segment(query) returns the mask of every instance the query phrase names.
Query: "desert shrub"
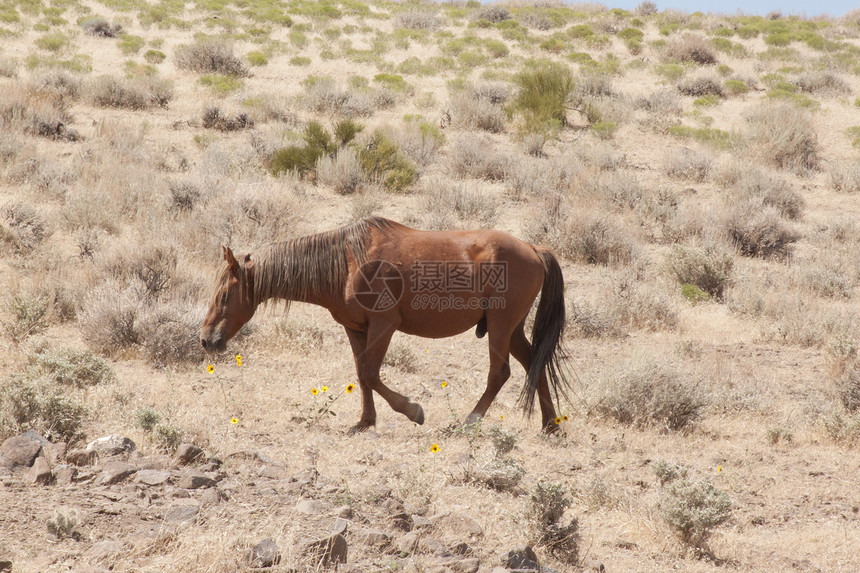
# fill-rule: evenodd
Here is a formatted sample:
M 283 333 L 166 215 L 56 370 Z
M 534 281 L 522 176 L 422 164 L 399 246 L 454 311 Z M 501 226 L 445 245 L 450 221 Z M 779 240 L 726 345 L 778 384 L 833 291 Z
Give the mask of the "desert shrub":
M 452 126 L 462 129 L 471 130 L 482 130 L 494 133 L 502 132 L 505 127 L 505 115 L 501 106 L 494 103 L 489 99 L 481 97 L 471 90 L 465 90 L 453 94 L 449 102 L 448 111 L 451 117 Z
M 656 14 L 658 11 L 657 5 L 653 2 L 648 1 L 644 1 L 639 4 L 635 10 L 635 13 L 640 16 L 650 16 Z
M 589 303 L 585 301 L 570 301 L 567 307 L 566 318 L 566 330 L 574 335 L 583 338 L 617 337 L 623 334 L 621 326 L 611 312 L 602 306 Z
M 144 57 L 145 61 L 150 64 L 158 64 L 162 62 L 166 59 L 166 54 L 159 50 L 151 49 L 145 52 Z
M 79 321 L 85 340 L 100 353 L 110 356 L 116 355 L 125 350 L 132 348 L 140 342 L 141 334 L 138 322 L 138 314 L 147 297 L 145 285 L 138 280 L 125 287 L 120 281 L 113 279 L 103 282 L 88 292 L 83 302 Z
M 715 248 L 700 248 L 691 246 L 675 245 L 667 258 L 666 262 L 669 273 L 682 285 L 694 285 L 712 297 L 720 299 L 731 279 L 731 273 L 734 263 L 732 255 Z
M 427 10 L 412 9 L 399 12 L 394 16 L 393 21 L 394 26 L 398 28 L 435 31 L 439 29 L 443 23 L 442 18 L 435 13 Z
M 735 196 L 742 199 L 752 199 L 759 200 L 764 205 L 776 208 L 784 218 L 797 219 L 801 217 L 805 201 L 799 190 L 789 181 L 756 168 L 745 169 L 735 185 Z
M 693 481 L 684 474 L 673 479 L 663 478 L 668 480 L 661 490 L 659 506 L 661 517 L 675 532 L 683 542 L 699 552 L 707 549 L 706 544 L 714 529 L 731 517 L 732 504 L 728 495 L 706 480 Z
M 203 195 L 199 185 L 195 182 L 190 180 L 182 180 L 170 179 L 167 183 L 170 195 L 169 202 L 169 207 L 170 211 L 187 212 L 192 211 L 196 205 L 200 202 Z
M 152 432 L 161 420 L 161 414 L 150 406 L 139 409 L 135 416 L 135 426 L 146 432 Z
M 4 412 L 0 420 L 0 427 L 7 433 L 19 433 L 31 429 L 35 430 L 53 442 L 62 441 L 72 444 L 83 437 L 83 425 L 88 413 L 85 407 L 73 399 L 62 395 L 56 392 L 56 387 L 47 384 L 37 378 L 19 374 L 10 374 L 0 384 L 0 411 Z
M 53 70 L 38 74 L 30 82 L 31 89 L 43 96 L 48 95 L 52 100 L 56 101 L 58 107 L 64 108 L 79 98 L 81 87 L 81 82 L 78 77 L 64 70 Z
M 107 362 L 96 356 L 89 350 L 73 348 L 62 348 L 55 351 L 43 350 L 34 356 L 34 365 L 40 376 L 53 383 L 81 388 L 82 387 L 100 384 L 115 380 L 116 376 Z
M 13 129 L 27 134 L 55 140 L 74 141 L 79 139 L 78 133 L 65 125 L 72 120 L 68 112 L 69 101 L 53 90 L 28 89 L 20 85 L 0 86 L 0 128 L 7 130 Z
M 393 341 L 386 353 L 383 364 L 396 368 L 404 372 L 411 373 L 416 371 L 417 367 L 417 358 L 408 345 L 399 341 Z
M 488 460 L 470 463 L 464 467 L 462 481 L 466 483 L 479 484 L 497 491 L 516 491 L 526 471 L 520 463 L 512 459 L 498 456 Z
M 826 435 L 835 442 L 849 446 L 853 446 L 860 442 L 860 414 L 854 413 L 847 413 L 839 411 L 834 411 L 823 420 L 823 428 Z
M 693 78 L 689 78 L 679 83 L 677 87 L 680 93 L 694 97 L 698 97 L 712 95 L 719 97 L 724 97 L 724 94 L 722 82 L 717 78 L 712 76 L 700 76 Z
M 473 20 L 483 20 L 495 24 L 508 20 L 512 18 L 510 11 L 505 7 L 497 5 L 489 5 L 483 7 L 475 12 L 473 15 Z
M 860 161 L 848 161 L 846 162 L 831 162 L 828 166 L 828 170 L 829 180 L 831 187 L 838 191 L 848 193 L 855 193 L 860 192 Z
M 317 178 L 320 183 L 330 187 L 338 194 L 345 195 L 355 192 L 363 181 L 363 173 L 362 166 L 355 152 L 350 147 L 341 147 L 333 156 L 323 155 L 317 160 L 316 167 Z
M 551 62 L 543 62 L 526 71 L 521 72 L 514 77 L 514 83 L 520 89 L 508 106 L 508 112 L 521 118 L 520 130 L 528 133 L 537 133 L 554 132 L 566 124 L 566 110 L 574 89 L 574 80 L 570 68 L 562 64 Z
M 36 39 L 33 43 L 40 49 L 53 52 L 59 52 L 69 46 L 70 42 L 69 38 L 60 32 L 48 33 Z
M 124 55 L 129 56 L 138 53 L 145 43 L 145 41 L 142 37 L 130 34 L 121 34 L 118 46 L 120 50 Z
M 296 171 L 300 173 L 314 173 L 319 159 L 324 156 L 331 156 L 340 148 L 350 143 L 363 127 L 359 124 L 346 118 L 335 125 L 333 137 L 318 121 L 311 121 L 306 125 L 303 133 L 304 145 L 293 145 L 275 151 L 270 161 L 270 166 L 273 174 L 277 175 L 291 171 Z
M 453 141 L 449 149 L 449 157 L 448 168 L 454 174 L 460 176 L 466 176 L 494 181 L 504 180 L 509 161 L 508 155 L 496 150 L 487 136 L 470 133 L 461 135 Z
M 555 482 L 539 481 L 530 492 L 525 515 L 526 528 L 530 543 L 544 547 L 555 557 L 567 563 L 576 563 L 578 558 L 578 521 L 575 517 L 565 526 L 562 521 L 565 510 L 570 507 L 571 503 L 564 485 Z
M 681 138 L 689 138 L 722 149 L 729 149 L 735 146 L 737 137 L 733 134 L 719 129 L 704 127 L 698 128 L 682 125 L 673 125 L 667 129 L 668 134 Z
M 173 299 L 159 301 L 153 298 L 145 300 L 146 305 L 140 308 L 136 318 L 135 328 L 140 330 L 140 344 L 146 357 L 157 366 L 166 366 L 199 361 L 201 353 L 198 333 L 202 325 L 203 315 L 200 308 L 188 301 Z
M 251 51 L 246 54 L 246 58 L 251 66 L 264 66 L 268 64 L 268 58 L 263 52 L 257 51 Z
M 108 21 L 104 17 L 98 16 L 92 16 L 83 19 L 80 23 L 81 28 L 88 34 L 99 37 L 110 38 L 114 38 L 118 36 L 122 33 L 122 26 L 118 24 L 110 25 Z
M 435 228 L 448 228 L 450 224 L 442 224 L 453 219 L 461 221 L 468 221 L 483 228 L 492 227 L 498 218 L 498 209 L 493 197 L 481 192 L 464 182 L 447 180 L 440 178 L 433 178 L 424 184 L 424 211 L 436 222 L 429 225 Z
M 240 130 L 250 128 L 254 126 L 254 121 L 247 113 L 240 113 L 233 117 L 225 117 L 223 113 L 219 107 L 215 105 L 209 105 L 203 110 L 202 121 L 203 127 L 207 129 L 215 129 L 223 132 Z
M 182 429 L 176 427 L 159 424 L 155 428 L 153 439 L 158 448 L 168 454 L 173 454 L 181 443 L 184 433 Z
M 314 111 L 321 113 L 337 113 L 348 117 L 372 115 L 376 109 L 386 108 L 394 104 L 396 98 L 387 90 L 372 91 L 366 87 L 358 87 L 351 90 L 343 89 L 333 78 L 319 77 L 310 77 L 303 82 L 305 90 L 305 103 Z
M 710 153 L 694 150 L 688 148 L 684 148 L 676 152 L 671 152 L 664 158 L 664 171 L 668 176 L 673 178 L 690 180 L 696 182 L 702 182 L 707 178 L 713 161 L 713 157 Z
M 173 84 L 168 80 L 155 76 L 140 76 L 129 79 L 103 75 L 90 82 L 87 88 L 90 98 L 94 105 L 104 107 L 126 108 L 136 110 L 148 109 L 154 106 L 166 107 L 173 96 Z
M 750 88 L 747 83 L 741 80 L 737 79 L 726 79 L 723 85 L 728 95 L 732 96 L 736 96 L 745 94 L 749 92 Z
M 823 70 L 819 71 L 802 73 L 796 80 L 795 83 L 804 93 L 823 93 L 833 95 L 849 95 L 852 91 L 850 87 L 840 76 L 829 70 Z
M 16 59 L 5 57 L 0 56 L 0 77 L 9 78 L 13 78 L 17 77 L 17 73 L 18 63 Z
M 397 193 L 404 193 L 417 177 L 417 172 L 413 163 L 402 153 L 394 142 L 380 130 L 377 130 L 359 151 L 359 158 L 366 177 L 371 180 L 377 181 L 390 191 Z
M 166 292 L 175 285 L 179 258 L 177 249 L 172 245 L 160 244 L 150 241 L 144 246 L 137 245 L 132 241 L 124 243 L 115 243 L 110 250 L 100 256 L 97 262 L 97 266 L 102 275 L 125 281 L 139 281 L 149 295 L 153 297 L 157 297 Z
M 618 126 L 616 123 L 607 121 L 600 121 L 592 124 L 589 129 L 592 133 L 600 139 L 605 141 L 613 138 Z
M 668 363 L 661 363 L 652 358 L 637 357 L 604 376 L 592 391 L 595 395 L 589 409 L 593 413 L 603 417 L 611 418 L 621 423 L 639 427 L 655 427 L 670 431 L 684 430 L 694 422 L 705 405 L 704 397 L 692 381 L 675 365 Z
M 177 67 L 181 69 L 202 73 L 213 73 L 241 77 L 248 75 L 248 70 L 243 61 L 234 55 L 232 45 L 225 41 L 217 39 L 198 40 L 192 44 L 177 47 L 174 56 Z
M 78 541 L 83 537 L 80 531 L 76 511 L 72 509 L 68 510 L 55 509 L 54 515 L 46 521 L 46 526 L 49 534 L 58 540 L 71 539 Z
M 711 41 L 701 34 L 689 33 L 685 33 L 679 38 L 674 38 L 667 42 L 665 50 L 665 57 L 670 60 L 676 60 L 684 62 L 692 62 L 697 64 L 706 65 L 717 63 L 716 52 Z
M 566 206 L 551 205 L 558 200 L 547 198 L 543 200 L 551 204 L 537 207 L 526 221 L 524 231 L 530 242 L 549 245 L 560 255 L 578 262 L 600 265 L 627 265 L 634 259 L 636 251 L 634 242 L 627 231 L 606 214 L 595 211 L 573 213 L 568 215 Z
M 803 171 L 818 168 L 820 161 L 819 152 L 820 148 L 816 134 L 812 126 L 809 115 L 788 104 L 777 103 L 758 107 L 747 117 L 747 136 L 755 152 L 761 159 L 784 169 Z
M 775 257 L 779 258 L 784 257 L 790 253 L 793 244 L 798 240 L 799 236 L 796 232 L 787 226 L 776 208 L 762 205 L 759 201 L 751 200 L 734 203 L 729 207 L 723 221 L 723 225 L 730 239 L 740 254 L 747 256 L 767 258 Z
M 16 346 L 30 336 L 43 332 L 48 328 L 47 315 L 50 308 L 49 299 L 45 296 L 20 293 L 8 298 L 4 306 L 8 317 L 0 320 L 5 333 Z
M 683 111 L 680 98 L 676 92 L 667 90 L 655 92 L 647 96 L 641 96 L 635 100 L 633 104 L 635 109 L 644 111 L 647 115 L 639 120 L 640 123 L 649 127 L 659 132 L 665 132 L 673 125 L 677 124 Z
M 8 245 L 15 251 L 22 254 L 26 254 L 39 246 L 51 235 L 51 229 L 41 215 L 30 205 L 20 202 L 14 202 L 3 207 L 0 211 L 0 241 Z
M 408 118 L 404 124 L 388 132 L 390 136 L 396 143 L 403 153 L 419 166 L 426 166 L 432 164 L 440 147 L 444 144 L 445 138 L 442 132 L 433 124 L 419 117 Z

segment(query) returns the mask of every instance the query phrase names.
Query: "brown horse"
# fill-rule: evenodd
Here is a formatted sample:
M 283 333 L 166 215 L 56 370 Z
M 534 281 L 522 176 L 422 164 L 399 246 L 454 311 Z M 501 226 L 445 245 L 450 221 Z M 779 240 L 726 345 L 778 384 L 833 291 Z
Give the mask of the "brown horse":
M 486 389 L 465 422 L 470 424 L 480 420 L 510 375 L 509 354 L 523 365 L 528 375 L 519 400 L 528 415 L 538 394 L 544 431 L 555 430 L 555 405 L 568 387 L 560 364 L 566 359 L 561 341 L 565 320 L 562 273 L 554 254 L 499 231 L 419 231 L 382 218 L 367 218 L 336 230 L 266 246 L 260 252 L 235 258 L 230 248 L 223 247 L 224 263 L 219 271 L 209 309 L 201 331 L 201 344 L 208 353 L 224 351 L 227 343 L 253 315 L 259 304 L 275 299 L 306 302 L 325 307 L 345 329 L 351 345 L 362 392 L 362 415 L 350 432 L 362 431 L 376 424 L 373 391 L 378 392 L 394 410 L 421 425 L 425 419 L 421 406 L 387 387 L 380 379 L 380 369 L 394 331 L 431 338 L 450 337 L 477 326 L 477 336 L 489 335 L 490 365 Z M 533 329 L 533 340 L 530 344 L 524 332 L 525 319 L 537 295 L 541 293 Z

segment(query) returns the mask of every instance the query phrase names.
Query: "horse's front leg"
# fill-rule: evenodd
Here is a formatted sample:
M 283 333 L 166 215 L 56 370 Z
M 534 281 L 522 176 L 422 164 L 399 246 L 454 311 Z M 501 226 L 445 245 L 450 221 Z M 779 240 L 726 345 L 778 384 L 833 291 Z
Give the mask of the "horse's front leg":
M 412 402 L 404 396 L 390 389 L 382 383 L 379 372 L 393 334 L 396 330 L 396 324 L 379 320 L 371 322 L 367 333 L 346 329 L 351 344 L 362 394 L 362 414 L 358 423 L 350 429 L 350 433 L 362 432 L 376 424 L 376 413 L 373 396 L 373 391 L 377 392 L 388 402 L 392 409 L 403 414 L 412 421 L 422 425 L 424 421 L 424 413 L 420 405 Z

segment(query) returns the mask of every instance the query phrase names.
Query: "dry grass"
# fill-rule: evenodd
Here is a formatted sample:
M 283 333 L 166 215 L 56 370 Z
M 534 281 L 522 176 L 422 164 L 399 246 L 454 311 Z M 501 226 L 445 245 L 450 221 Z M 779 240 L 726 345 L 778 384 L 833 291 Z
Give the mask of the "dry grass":
M 780 168 L 799 172 L 818 168 L 820 161 L 820 148 L 817 137 L 808 114 L 789 104 L 781 103 L 757 107 L 747 117 L 747 136 L 751 143 L 753 150 L 762 161 L 770 163 Z

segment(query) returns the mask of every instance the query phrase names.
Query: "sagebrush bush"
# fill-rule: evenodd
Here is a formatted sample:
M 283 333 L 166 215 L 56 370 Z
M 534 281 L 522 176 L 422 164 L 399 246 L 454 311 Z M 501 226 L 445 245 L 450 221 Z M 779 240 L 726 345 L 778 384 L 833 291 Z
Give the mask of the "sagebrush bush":
M 325 156 L 332 156 L 342 147 L 350 143 L 363 128 L 360 124 L 346 118 L 336 124 L 332 134 L 320 123 L 314 120 L 307 123 L 302 134 L 304 145 L 294 145 L 276 150 L 270 160 L 270 167 L 273 174 L 277 175 L 293 171 L 303 174 L 315 173 L 318 160 Z
M 111 25 L 103 16 L 91 16 L 83 19 L 80 23 L 81 28 L 88 34 L 99 37 L 110 38 L 117 38 L 122 32 L 122 26 L 118 24 Z
M 707 549 L 707 541 L 716 527 L 730 518 L 732 513 L 732 503 L 728 495 L 706 480 L 693 481 L 685 477 L 679 477 L 670 481 L 662 488 L 659 507 L 662 518 L 675 532 L 683 542 L 696 550 L 703 551 Z
M 388 89 L 372 90 L 366 87 L 350 89 L 343 88 L 334 79 L 325 77 L 313 77 L 306 79 L 303 83 L 305 90 L 304 100 L 309 108 L 318 113 L 336 113 L 347 117 L 370 116 L 378 109 L 384 109 L 392 106 L 397 99 Z
M 703 248 L 692 246 L 674 245 L 666 260 L 667 268 L 675 280 L 682 285 L 694 285 L 706 292 L 709 296 L 721 299 L 726 288 L 730 283 L 732 270 L 734 262 L 732 254 L 723 251 L 717 248 Z
M 767 258 L 774 257 L 785 257 L 791 252 L 792 246 L 801 236 L 787 225 L 776 208 L 762 204 L 760 200 L 749 200 L 739 202 L 729 206 L 723 220 L 723 225 L 728 236 L 739 253 L 746 256 Z
M 26 254 L 38 247 L 52 234 L 52 230 L 39 212 L 31 206 L 22 202 L 15 202 L 6 205 L 0 209 L 0 241 L 8 245 L 16 252 Z
M 844 162 L 840 161 L 834 161 L 829 163 L 828 168 L 828 174 L 831 187 L 838 191 L 848 193 L 855 193 L 860 192 L 860 161 L 853 161 L 849 160 Z
M 22 132 L 26 134 L 64 141 L 75 141 L 79 140 L 79 134 L 74 130 L 67 127 L 72 118 L 68 111 L 70 103 L 67 99 L 43 90 L 35 89 L 27 89 L 24 85 L 0 85 L 0 127 L 4 130 L 13 130 Z
M 492 23 L 499 23 L 508 20 L 512 18 L 510 11 L 505 7 L 497 5 L 489 5 L 481 8 L 473 14 L 474 19 L 479 20 L 485 20 Z
M 393 23 L 395 27 L 407 29 L 435 31 L 441 27 L 443 23 L 442 18 L 434 12 L 427 10 L 411 9 L 399 12 L 393 17 Z
M 520 130 L 527 133 L 551 133 L 563 127 L 566 123 L 566 110 L 570 103 L 575 84 L 572 72 L 568 66 L 553 62 L 543 62 L 517 74 L 513 79 L 519 91 L 508 105 L 509 113 L 520 118 Z
M 852 94 L 852 91 L 848 83 L 835 73 L 828 70 L 820 70 L 812 72 L 805 72 L 798 76 L 795 83 L 803 93 L 817 93 L 835 96 Z
M 251 128 L 254 126 L 254 121 L 247 113 L 240 113 L 232 117 L 226 116 L 217 105 L 210 104 L 204 110 L 202 116 L 202 124 L 205 129 L 214 129 L 225 132 Z
M 820 163 L 820 145 L 808 114 L 787 103 L 773 103 L 755 108 L 747 117 L 747 137 L 755 153 L 763 161 L 784 169 L 800 172 L 817 169 Z
M 565 511 L 571 504 L 565 486 L 557 482 L 539 481 L 530 492 L 528 503 L 525 513 L 525 519 L 530 542 L 536 545 L 544 547 L 555 557 L 567 563 L 576 563 L 578 559 L 578 521 L 575 517 L 566 525 L 561 521 Z
M 47 296 L 25 293 L 19 293 L 8 298 L 4 305 L 7 317 L 0 320 L 2 326 L 5 333 L 14 344 L 19 344 L 30 336 L 44 332 L 48 328 L 47 316 L 50 306 L 50 301 Z
M 472 133 L 465 133 L 456 138 L 451 144 L 449 150 L 447 167 L 454 175 L 471 177 L 493 181 L 504 180 L 509 163 L 509 158 L 506 153 L 497 150 L 488 137 Z
M 840 401 L 847 411 L 853 414 L 860 412 L 860 362 L 855 362 L 853 365 L 846 367 L 842 373 L 834 379 L 834 384 Z
M 68 347 L 55 350 L 43 350 L 33 357 L 35 367 L 38 374 L 53 383 L 81 388 L 82 387 L 105 383 L 115 380 L 116 376 L 108 363 L 104 360 L 94 355 L 90 350 L 73 348 Z
M 722 80 L 714 76 L 698 76 L 685 79 L 678 83 L 677 87 L 680 93 L 691 97 L 716 96 L 721 98 L 725 96 Z
M 448 112 L 451 117 L 451 125 L 456 128 L 468 130 L 481 130 L 496 133 L 502 132 L 505 127 L 505 115 L 501 106 L 494 103 L 488 98 L 481 97 L 472 90 L 463 90 L 452 95 L 448 105 Z
M 387 130 L 388 135 L 393 139 L 403 153 L 417 165 L 423 167 L 432 164 L 445 141 L 445 137 L 441 130 L 431 123 L 419 118 L 408 121 L 394 129 Z
M 176 246 L 151 242 L 145 248 L 128 242 L 113 244 L 110 249 L 100 255 L 97 260 L 97 266 L 103 276 L 110 277 L 123 281 L 139 281 L 151 297 L 158 297 L 175 285 L 177 277 L 177 267 L 179 260 L 179 253 Z
M 736 182 L 734 188 L 734 196 L 742 200 L 758 200 L 764 205 L 776 208 L 782 216 L 788 219 L 795 220 L 801 217 L 805 202 L 801 193 L 791 182 L 783 178 L 756 168 L 750 168 L 744 170 Z
M 498 216 L 498 211 L 496 203 L 493 197 L 479 191 L 464 182 L 449 180 L 437 177 L 426 181 L 423 187 L 424 199 L 424 211 L 429 217 L 429 226 L 439 229 L 448 228 L 453 220 L 470 223 L 470 226 L 477 226 L 483 228 L 491 228 L 495 223 Z
M 665 51 L 665 57 L 669 60 L 675 60 L 705 65 L 714 64 L 717 62 L 716 51 L 711 40 L 700 34 L 694 33 L 685 33 L 679 38 L 674 38 L 666 44 Z
M 567 307 L 566 318 L 566 330 L 576 336 L 583 338 L 617 337 L 623 336 L 623 331 L 616 316 L 604 305 L 587 303 L 587 301 L 570 301 Z
M 687 148 L 683 148 L 680 150 L 671 152 L 667 154 L 664 160 L 664 172 L 670 177 L 680 179 L 685 179 L 700 183 L 706 179 L 710 171 L 713 160 L 713 156 L 710 152 L 694 150 Z
M 0 383 L 0 429 L 2 434 L 17 434 L 32 428 L 53 442 L 64 441 L 71 445 L 84 437 L 83 426 L 88 413 L 87 409 L 77 401 L 58 392 L 55 386 L 49 385 L 44 381 L 27 375 L 11 374 Z
M 178 46 L 175 51 L 174 59 L 178 68 L 200 73 L 214 73 L 232 76 L 243 77 L 248 75 L 248 68 L 241 59 L 234 55 L 232 45 L 224 40 L 211 38 L 213 39 L 201 40 L 189 45 Z
M 337 194 L 344 195 L 354 193 L 359 187 L 363 180 L 363 173 L 362 166 L 354 150 L 348 147 L 341 147 L 333 156 L 323 155 L 317 160 L 316 167 L 317 180 L 322 184 L 331 187 Z
M 166 107 L 173 96 L 173 85 L 171 81 L 155 76 L 138 76 L 129 79 L 103 75 L 90 82 L 87 87 L 90 99 L 94 105 L 101 107 L 107 107 L 126 108 L 134 110 L 141 110 L 153 107 Z
M 655 427 L 666 430 L 675 431 L 686 429 L 696 420 L 705 405 L 704 397 L 695 384 L 675 364 L 658 362 L 655 358 L 637 357 L 602 377 L 593 389 L 594 396 L 590 411 L 600 416 L 611 418 L 621 423 L 641 427 Z
M 79 323 L 85 339 L 97 352 L 110 356 L 118 355 L 122 352 L 133 348 L 140 342 L 142 337 L 138 321 L 138 315 L 148 296 L 146 286 L 140 281 L 134 281 L 127 287 L 114 278 L 103 282 L 89 291 L 83 302 Z

